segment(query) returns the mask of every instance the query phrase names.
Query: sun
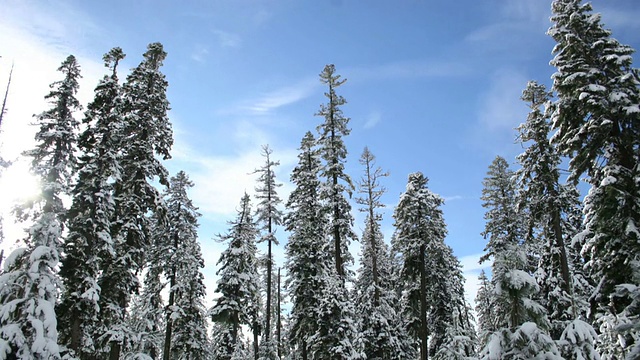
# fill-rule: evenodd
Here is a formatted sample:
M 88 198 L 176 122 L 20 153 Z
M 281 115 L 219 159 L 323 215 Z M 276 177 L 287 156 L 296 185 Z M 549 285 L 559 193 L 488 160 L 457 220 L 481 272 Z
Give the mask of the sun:
M 0 211 L 5 218 L 9 215 L 14 207 L 38 196 L 40 189 L 40 185 L 37 177 L 30 173 L 28 163 L 23 160 L 19 160 L 0 172 Z

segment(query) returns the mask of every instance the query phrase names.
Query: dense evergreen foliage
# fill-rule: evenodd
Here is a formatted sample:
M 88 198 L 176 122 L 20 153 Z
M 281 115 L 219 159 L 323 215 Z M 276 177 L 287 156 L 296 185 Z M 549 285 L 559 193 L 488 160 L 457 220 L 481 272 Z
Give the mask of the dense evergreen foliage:
M 462 266 L 448 245 L 443 198 L 429 189 L 427 177 L 421 172 L 412 172 L 393 212 L 393 237 L 386 240 L 382 229 L 386 174 L 366 147 L 361 156 L 362 175 L 354 185 L 347 171 L 349 118 L 342 113 L 346 100 L 335 91 L 347 82 L 328 64 L 319 75 L 326 100 L 316 115 L 322 119 L 314 134 L 306 131 L 298 149 L 298 160 L 289 177 L 292 188 L 283 206 L 274 172 L 279 164 L 268 145 L 262 148 L 264 164 L 258 167 L 254 210 L 249 193 L 242 196 L 236 215 L 218 242 L 225 246 L 217 261 L 217 287 L 207 296 L 202 271 L 204 259 L 198 232 L 199 211 L 187 192 L 195 185 L 183 170 L 170 178 L 163 161 L 170 159 L 173 140 L 167 95 L 168 82 L 161 70 L 166 54 L 161 43 L 150 43 L 140 63 L 120 83 L 118 65 L 126 55 L 117 47 L 103 56 L 108 73 L 99 81 L 80 121 L 75 119 L 82 106 L 76 98 L 81 69 L 72 55 L 58 69 L 64 77 L 51 85 L 50 108 L 36 116 L 36 147 L 24 153 L 42 184 L 38 198 L 18 210 L 19 220 L 29 220 L 25 242 L 4 261 L 0 276 L 0 359 L 138 359 L 243 360 L 524 359 L 640 359 L 640 73 L 631 66 L 633 49 L 618 42 L 582 0 L 553 0 L 550 35 L 556 43 L 551 63 L 556 69 L 551 90 L 534 80 L 523 86 L 522 99 L 531 110 L 516 131 L 523 150 L 512 162 L 498 155 L 488 167 L 480 199 L 485 210 L 484 253 L 480 261 L 491 265 L 491 273 L 481 272 L 474 313 L 465 299 Z M 364 215 L 358 267 L 348 247 L 356 240 L 354 203 Z M 285 254 L 283 282 L 273 257 L 282 239 Z M 590 187 L 582 200 L 581 188 Z M 560 169 L 568 161 L 569 172 Z M 213 305 L 205 310 L 207 297 Z

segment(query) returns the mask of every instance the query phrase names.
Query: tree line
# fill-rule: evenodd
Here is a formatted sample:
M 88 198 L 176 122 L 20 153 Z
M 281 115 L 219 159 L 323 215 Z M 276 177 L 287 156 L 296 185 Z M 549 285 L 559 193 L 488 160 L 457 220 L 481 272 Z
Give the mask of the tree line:
M 24 245 L 7 256 L 0 277 L 0 359 L 270 359 L 635 359 L 640 357 L 639 321 L 640 187 L 640 75 L 632 66 L 632 48 L 616 41 L 589 5 L 577 0 L 554 0 L 549 34 L 556 42 L 551 63 L 556 69 L 551 90 L 531 80 L 521 95 L 531 112 L 516 131 L 524 149 L 513 171 L 505 158 L 498 156 L 490 165 L 482 189 L 487 244 L 481 261 L 491 264 L 490 276 L 482 272 L 474 312 L 464 298 L 464 279 L 459 261 L 445 242 L 447 231 L 442 209 L 444 199 L 430 190 L 424 173 L 412 172 L 393 212 L 394 236 L 385 240 L 381 228 L 385 173 L 367 147 L 360 157 L 361 175 L 355 182 L 345 170 L 348 151 L 344 140 L 351 132 L 339 89 L 346 81 L 328 64 L 319 75 L 326 100 L 315 114 L 321 122 L 301 138 L 297 164 L 289 176 L 294 189 L 284 202 L 279 196 L 275 170 L 279 164 L 268 144 L 262 147 L 264 163 L 254 171 L 258 176 L 254 197 L 244 194 L 226 231 L 217 238 L 227 246 L 218 259 L 218 279 L 212 308 L 205 308 L 206 294 L 201 270 L 204 264 L 197 234 L 199 214 L 187 192 L 194 185 L 183 170 L 171 177 L 161 161 L 169 159 L 173 138 L 166 95 L 167 81 L 161 69 L 166 54 L 160 42 L 149 44 L 141 62 L 120 82 L 118 64 L 126 55 L 116 47 L 103 56 L 107 70 L 79 122 L 75 116 L 82 108 L 76 97 L 80 68 L 74 56 L 67 57 L 58 69 L 63 76 L 46 96 L 51 108 L 36 116 L 36 147 L 24 153 L 42 184 L 39 198 L 17 209 L 17 218 L 30 221 Z M 284 278 L 273 260 L 273 247 L 279 245 L 276 228 L 286 229 Z M 354 233 L 353 203 L 366 215 L 363 234 Z M 348 245 L 359 239 L 362 251 L 357 269 Z M 590 189 L 583 198 L 578 188 L 583 178 Z M 265 243 L 266 253 L 259 252 L 257 243 Z M 286 298 L 291 311 L 281 311 Z M 569 172 L 560 168 L 568 160 Z

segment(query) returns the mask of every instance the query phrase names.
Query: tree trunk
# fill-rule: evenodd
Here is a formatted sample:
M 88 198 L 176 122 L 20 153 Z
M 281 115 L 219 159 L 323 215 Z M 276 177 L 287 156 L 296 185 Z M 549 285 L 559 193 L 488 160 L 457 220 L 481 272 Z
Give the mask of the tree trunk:
M 175 296 L 176 276 L 176 269 L 173 265 L 171 271 L 169 294 L 168 306 L 167 307 L 169 310 L 166 315 L 166 322 L 165 337 L 163 355 L 163 360 L 170 360 L 171 346 L 172 330 L 172 326 L 171 309 L 175 302 Z M 179 244 L 179 238 L 177 232 L 173 237 L 173 244 L 174 252 L 176 251 Z
M 170 290 L 168 303 L 167 307 L 169 310 L 166 315 L 166 324 L 164 345 L 163 356 L 163 360 L 170 360 L 171 347 L 172 329 L 171 307 L 174 305 L 175 299 L 175 291 L 174 289 L 176 280 L 175 279 L 176 274 L 175 268 L 172 268 L 172 275 L 170 281 Z
M 258 338 L 259 336 L 259 325 L 257 319 L 254 323 L 253 328 L 253 335 L 254 339 L 253 343 L 254 353 L 254 360 L 258 360 L 259 352 Z
M 422 244 L 420 247 L 420 311 L 421 329 L 420 334 L 421 338 L 420 351 L 420 360 L 428 360 L 428 339 L 427 316 L 426 289 L 426 284 L 427 280 L 426 277 L 425 260 L 426 245 Z
M 282 326 L 281 321 L 281 283 L 280 268 L 278 268 L 277 283 L 277 326 L 276 330 L 277 338 L 277 354 L 280 359 L 282 358 L 282 352 L 281 329 Z
M 305 340 L 303 338 L 301 346 L 302 348 L 301 350 L 302 360 L 308 360 L 307 348 L 307 344 Z

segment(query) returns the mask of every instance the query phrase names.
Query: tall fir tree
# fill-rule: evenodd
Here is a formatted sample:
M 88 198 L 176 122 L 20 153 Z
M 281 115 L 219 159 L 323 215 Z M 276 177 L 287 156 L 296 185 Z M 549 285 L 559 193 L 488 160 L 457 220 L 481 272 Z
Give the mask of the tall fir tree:
M 268 360 L 274 359 L 274 355 L 277 351 L 275 344 L 271 336 L 273 311 L 272 307 L 273 299 L 273 265 L 272 246 L 279 244 L 275 234 L 276 227 L 282 224 L 282 211 L 278 208 L 281 202 L 276 189 L 283 184 L 276 183 L 275 176 L 275 167 L 279 165 L 279 161 L 275 161 L 271 160 L 272 150 L 267 145 L 262 147 L 262 155 L 265 159 L 264 165 L 255 171 L 259 176 L 255 195 L 258 201 L 256 209 L 257 222 L 261 224 L 265 233 L 259 241 L 267 243 L 266 266 L 266 295 L 265 322 L 262 342 L 263 346 L 261 359 Z
M 222 253 L 218 262 L 219 268 L 217 272 L 219 276 L 216 292 L 221 294 L 210 310 L 212 320 L 220 325 L 222 331 L 228 334 L 220 337 L 218 346 L 224 348 L 220 360 L 230 360 L 240 340 L 240 325 L 252 326 L 254 333 L 259 331 L 258 321 L 260 297 L 259 288 L 259 278 L 257 270 L 257 250 L 255 242 L 258 235 L 258 230 L 252 216 L 249 196 L 245 193 L 241 200 L 236 220 L 229 223 L 230 227 L 228 234 L 220 236 L 220 240 L 228 242 L 228 248 Z
M 522 100 L 528 103 L 531 110 L 526 121 L 518 127 L 520 141 L 528 146 L 517 158 L 522 167 L 515 174 L 519 190 L 518 194 L 520 210 L 526 209 L 528 215 L 526 227 L 536 234 L 534 240 L 540 244 L 541 253 L 536 255 L 539 259 L 538 270 L 536 274 L 537 280 L 541 287 L 542 303 L 546 308 L 551 322 L 550 334 L 557 340 L 570 322 L 578 317 L 587 308 L 586 299 L 581 299 L 574 291 L 574 278 L 578 286 L 589 284 L 580 272 L 574 273 L 576 256 L 571 254 L 573 249 L 570 245 L 572 237 L 580 230 L 571 215 L 580 209 L 577 189 L 571 183 L 564 185 L 560 183 L 560 169 L 561 157 L 554 145 L 549 142 L 550 124 L 545 107 L 549 106 L 550 94 L 543 85 L 530 81 L 523 92 Z
M 25 240 L 26 247 L 17 249 L 7 260 L 5 271 L 0 277 L 0 356 L 4 358 L 27 359 L 60 359 L 60 349 L 58 343 L 57 318 L 54 307 L 58 297 L 61 284 L 57 269 L 62 248 L 61 240 L 66 212 L 61 198 L 70 193 L 72 170 L 75 165 L 76 133 L 78 122 L 74 117 L 74 112 L 80 110 L 81 106 L 75 96 L 79 88 L 80 68 L 74 56 L 70 55 L 62 63 L 58 70 L 65 76 L 51 85 L 52 91 L 45 97 L 53 107 L 36 117 L 39 128 L 35 136 L 36 147 L 24 154 L 32 158 L 31 171 L 41 179 L 41 194 L 31 208 L 33 220 Z
M 362 245 L 361 264 L 355 286 L 356 296 L 356 305 L 359 321 L 359 332 L 363 335 L 364 351 L 367 359 L 404 359 L 412 355 L 404 353 L 405 346 L 409 339 L 402 323 L 401 318 L 394 306 L 397 299 L 391 280 L 390 252 L 384 241 L 380 226 L 382 215 L 378 210 L 384 206 L 380 198 L 387 191 L 380 183 L 381 178 L 388 176 L 387 172 L 376 166 L 375 157 L 366 146 L 360 158 L 360 163 L 364 168 L 364 174 L 358 184 L 358 193 L 362 195 L 355 200 L 362 206 L 359 210 L 366 213 L 365 226 L 361 241 Z
M 286 206 L 289 211 L 284 218 L 285 229 L 289 232 L 289 240 L 285 247 L 287 276 L 285 285 L 292 304 L 289 334 L 290 345 L 294 355 L 303 360 L 311 359 L 309 352 L 310 338 L 317 331 L 316 311 L 319 301 L 317 291 L 320 287 L 321 277 L 326 268 L 330 267 L 329 258 L 324 252 L 324 240 L 323 231 L 326 221 L 319 198 L 319 189 L 320 185 L 319 174 L 321 166 L 318 151 L 315 147 L 315 140 L 311 132 L 307 132 L 301 142 L 298 157 L 298 165 L 293 169 L 290 179 L 295 186 L 288 199 Z
M 61 341 L 80 358 L 87 358 L 96 351 L 95 340 L 99 325 L 99 303 L 100 289 L 96 281 L 101 267 L 101 256 L 113 252 L 111 228 L 114 217 L 113 181 L 119 179 L 121 173 L 118 150 L 121 146 L 122 136 L 120 129 L 122 124 L 121 109 L 121 89 L 118 83 L 117 70 L 118 63 L 125 56 L 120 48 L 114 48 L 102 57 L 106 67 L 111 71 L 110 75 L 105 75 L 96 88 L 94 99 L 87 107 L 83 121 L 87 128 L 79 136 L 78 147 L 81 152 L 78 163 L 78 180 L 71 193 L 73 201 L 68 214 L 69 224 L 60 271 L 65 291 L 56 310 L 59 316 L 58 327 Z
M 515 182 L 513 177 L 514 173 L 510 170 L 508 162 L 502 156 L 496 156 L 489 168 L 487 175 L 483 181 L 483 187 L 481 199 L 484 207 L 488 209 L 484 217 L 487 221 L 482 236 L 488 240 L 484 250 L 485 254 L 481 257 L 480 262 L 483 262 L 500 253 L 510 244 L 519 244 L 523 242 L 525 237 L 523 226 L 523 219 L 517 211 Z
M 555 343 L 548 333 L 549 323 L 544 307 L 534 300 L 539 288 L 534 277 L 526 271 L 528 264 L 527 254 L 519 244 L 506 244 L 505 248 L 496 254 L 492 267 L 492 281 L 494 285 L 494 300 L 497 329 L 489 338 L 481 353 L 481 359 L 485 360 L 502 359 L 530 359 L 563 360 Z
M 161 195 L 152 182 L 157 181 L 164 185 L 168 185 L 168 176 L 167 171 L 156 156 L 166 160 L 170 158 L 170 148 L 173 142 L 171 126 L 167 113 L 169 109 L 169 103 L 166 97 L 167 82 L 164 75 L 160 70 L 166 55 L 160 43 L 151 43 L 144 54 L 142 62 L 129 74 L 123 87 L 123 131 L 125 135 L 121 152 L 122 178 L 114 184 L 114 194 L 116 218 L 111 229 L 114 244 L 112 253 L 102 259 L 104 262 L 99 284 L 102 289 L 102 295 L 100 299 L 101 316 L 105 326 L 102 340 L 108 344 L 109 358 L 113 360 L 119 359 L 123 344 L 127 342 L 132 331 L 125 321 L 126 310 L 132 295 L 137 292 L 140 284 L 137 275 L 145 263 L 144 255 L 151 241 L 150 232 L 152 224 L 151 214 L 161 221 L 165 221 L 166 208 Z
M 554 342 L 548 334 L 549 324 L 545 308 L 534 300 L 538 297 L 539 287 L 535 279 L 530 273 L 531 269 L 529 247 L 523 246 L 525 237 L 531 240 L 531 231 L 523 231 L 523 226 L 526 222 L 516 205 L 514 177 L 505 159 L 497 156 L 491 164 L 483 183 L 483 206 L 487 209 L 485 215 L 487 222 L 483 235 L 489 238 L 483 259 L 493 258 L 491 284 L 494 292 L 490 295 L 495 330 L 489 337 L 484 339 L 483 349 L 480 355 L 483 360 L 496 359 L 523 359 L 535 357 L 541 359 L 558 360 L 562 359 Z
M 485 342 L 490 334 L 497 330 L 494 306 L 493 285 L 488 278 L 484 270 L 482 270 L 478 278 L 480 285 L 476 294 L 475 303 L 476 304 L 475 311 L 477 315 L 477 324 L 479 332 L 479 336 L 482 343 Z
M 393 240 L 393 247 L 402 254 L 402 267 L 401 280 L 403 284 L 403 313 L 408 329 L 413 337 L 419 353 L 419 359 L 426 360 L 429 356 L 429 337 L 436 334 L 430 334 L 429 320 L 430 305 L 428 301 L 431 289 L 435 290 L 438 284 L 430 282 L 431 276 L 436 276 L 428 266 L 429 251 L 439 248 L 447 234 L 441 208 L 443 202 L 442 198 L 430 191 L 427 186 L 428 180 L 421 172 L 410 174 L 405 192 L 401 195 L 400 200 L 394 211 L 394 225 L 396 229 Z
M 194 184 L 184 171 L 180 171 L 170 179 L 170 186 L 165 190 L 164 197 L 168 208 L 167 221 L 162 229 L 163 246 L 161 247 L 163 256 L 160 262 L 163 269 L 164 275 L 168 282 L 168 297 L 164 313 L 163 359 L 179 358 L 204 359 L 207 348 L 206 320 L 204 306 L 205 286 L 201 268 L 205 267 L 197 237 L 198 221 L 200 214 L 187 193 Z
M 555 132 L 553 139 L 562 153 L 570 157 L 571 177 L 576 180 L 585 173 L 591 188 L 584 201 L 585 226 L 579 236 L 584 243 L 582 251 L 587 259 L 586 267 L 599 282 L 591 298 L 602 333 L 615 331 L 611 321 L 622 321 L 621 327 L 630 330 L 620 347 L 603 349 L 603 358 L 624 352 L 634 345 L 640 346 L 638 307 L 628 307 L 640 299 L 633 297 L 638 293 L 622 291 L 625 286 L 637 286 L 640 270 L 637 264 L 640 251 L 640 181 L 638 161 L 640 141 L 640 77 L 637 70 L 632 67 L 633 48 L 619 43 L 603 25 L 599 14 L 594 14 L 590 3 L 582 4 L 581 0 L 555 0 L 552 5 L 552 25 L 548 33 L 557 43 L 553 50 L 555 56 L 551 62 L 555 68 L 553 88 L 557 94 L 552 119 Z M 630 318 L 620 316 L 627 313 L 631 314 Z
M 329 221 L 327 231 L 333 241 L 333 259 L 338 277 L 346 277 L 346 266 L 353 261 L 348 249 L 350 241 L 357 238 L 352 229 L 353 219 L 351 212 L 351 206 L 344 193 L 351 195 L 354 187 L 350 178 L 344 171 L 347 153 L 343 137 L 349 135 L 348 123 L 350 119 L 344 116 L 340 106 L 346 104 L 346 100 L 336 93 L 336 89 L 347 81 L 336 74 L 335 65 L 326 65 L 320 75 L 320 81 L 328 87 L 328 91 L 324 95 L 328 100 L 326 104 L 321 104 L 320 109 L 316 115 L 324 118 L 324 122 L 317 128 L 319 135 L 317 142 L 324 163 L 319 174 L 326 179 L 320 188 L 320 197 L 324 202 Z

